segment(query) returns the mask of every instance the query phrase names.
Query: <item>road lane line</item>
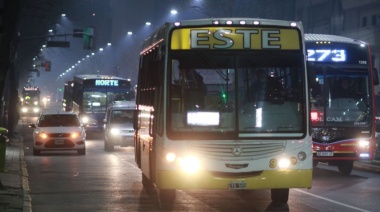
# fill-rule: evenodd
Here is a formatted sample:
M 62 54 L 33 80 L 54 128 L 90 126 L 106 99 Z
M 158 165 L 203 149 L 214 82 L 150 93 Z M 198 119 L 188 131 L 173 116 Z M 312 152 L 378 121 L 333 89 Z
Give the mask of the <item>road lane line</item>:
M 349 208 L 360 211 L 365 212 L 370 212 L 370 211 L 359 208 L 349 205 L 336 201 L 330 199 L 317 195 L 304 191 L 300 189 L 293 189 L 291 190 L 295 190 L 297 191 L 308 195 L 311 196 L 333 203 Z

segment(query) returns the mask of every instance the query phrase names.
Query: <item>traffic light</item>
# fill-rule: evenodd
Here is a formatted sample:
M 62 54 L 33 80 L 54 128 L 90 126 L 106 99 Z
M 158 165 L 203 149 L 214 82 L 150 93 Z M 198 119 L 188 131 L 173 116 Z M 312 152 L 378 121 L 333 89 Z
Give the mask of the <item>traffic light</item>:
M 44 68 L 45 66 L 45 71 L 50 72 L 51 70 L 51 61 L 45 61 Z
M 94 32 L 94 27 L 86 27 L 85 29 L 84 27 L 83 34 L 83 47 L 84 49 L 88 49 L 90 50 L 95 48 L 94 43 L 94 38 L 93 40 Z

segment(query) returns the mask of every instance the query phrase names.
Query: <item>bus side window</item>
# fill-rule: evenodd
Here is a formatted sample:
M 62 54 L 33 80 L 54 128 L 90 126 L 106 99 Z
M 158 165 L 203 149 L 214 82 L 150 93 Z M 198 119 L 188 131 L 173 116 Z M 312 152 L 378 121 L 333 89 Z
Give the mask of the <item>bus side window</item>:
M 178 64 L 179 63 L 177 60 L 173 60 L 172 63 L 172 74 L 171 81 L 172 79 L 171 86 L 171 91 L 170 89 L 171 94 L 172 108 L 171 107 L 172 112 L 176 113 L 180 113 L 182 111 L 181 108 L 182 89 L 181 85 L 183 85 L 183 83 L 181 81 L 180 74 L 180 70 Z

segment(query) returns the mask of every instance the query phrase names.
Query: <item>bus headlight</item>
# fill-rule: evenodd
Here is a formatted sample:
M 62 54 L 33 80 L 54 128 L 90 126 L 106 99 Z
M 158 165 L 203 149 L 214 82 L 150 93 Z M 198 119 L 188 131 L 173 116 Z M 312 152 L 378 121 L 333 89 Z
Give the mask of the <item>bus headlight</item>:
M 362 148 L 369 147 L 369 141 L 365 140 L 359 140 L 359 146 Z
M 287 158 L 282 158 L 278 161 L 278 165 L 280 169 L 285 169 L 289 168 L 289 167 L 291 163 L 289 159 Z
M 21 111 L 24 113 L 25 113 L 29 110 L 25 107 L 24 107 L 20 109 L 22 110 Z
M 39 108 L 33 108 L 33 112 L 36 113 L 38 113 L 39 112 Z
M 180 167 L 187 173 L 192 174 L 196 173 L 200 170 L 201 164 L 200 166 L 200 162 L 196 157 L 192 156 L 185 156 L 187 157 L 179 158 L 178 157 L 178 162 Z
M 176 155 L 174 153 L 170 152 L 171 153 L 167 153 L 166 156 L 166 161 L 170 162 L 174 162 L 176 158 Z

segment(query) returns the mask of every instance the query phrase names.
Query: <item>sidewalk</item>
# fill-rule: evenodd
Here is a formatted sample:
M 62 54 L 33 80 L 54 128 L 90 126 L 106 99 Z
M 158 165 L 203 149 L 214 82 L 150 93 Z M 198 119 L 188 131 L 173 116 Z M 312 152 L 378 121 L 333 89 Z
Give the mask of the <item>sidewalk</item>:
M 23 141 L 22 136 L 18 135 L 14 135 L 6 145 L 6 152 L 5 167 L 4 172 L 0 172 L 0 211 L 3 212 L 31 212 L 32 210 L 31 203 L 31 199 L 29 193 L 28 175 L 26 167 L 26 163 L 24 157 L 23 145 Z
M 22 136 L 17 134 L 17 135 L 11 138 L 6 147 L 6 153 L 5 168 L 4 172 L 0 172 L 0 212 L 32 212 L 32 200 L 30 196 L 30 192 L 28 178 L 28 174 L 26 164 L 24 157 L 23 139 Z M 380 173 L 380 161 L 358 161 L 354 163 L 354 169 L 360 169 L 373 172 Z

